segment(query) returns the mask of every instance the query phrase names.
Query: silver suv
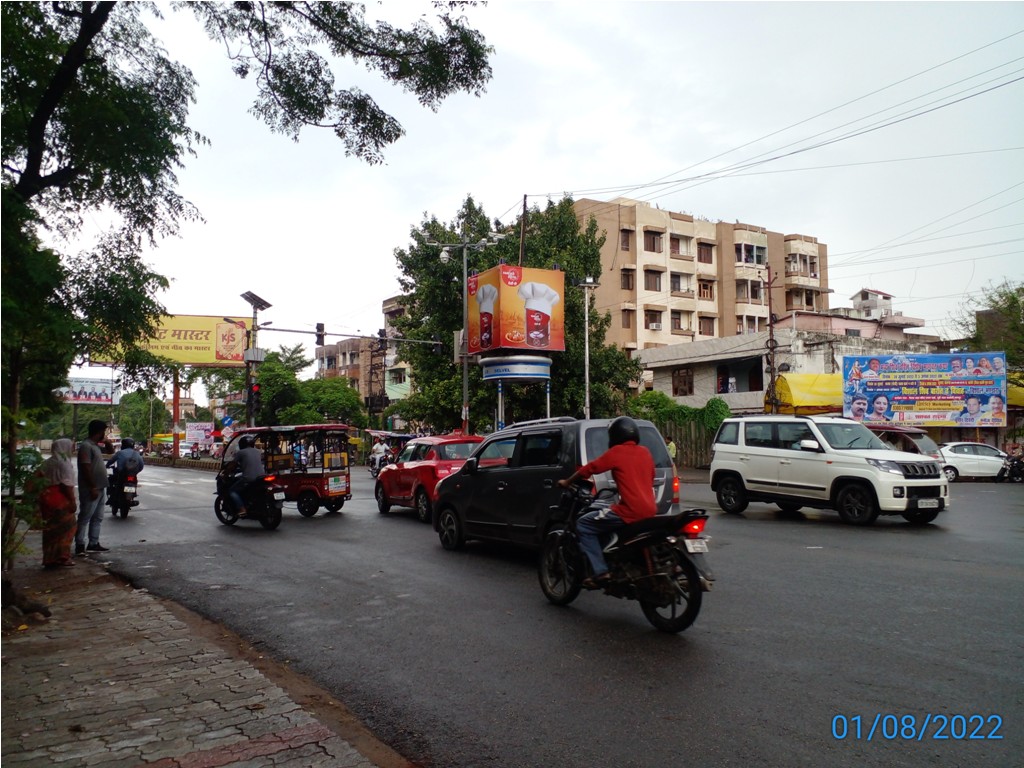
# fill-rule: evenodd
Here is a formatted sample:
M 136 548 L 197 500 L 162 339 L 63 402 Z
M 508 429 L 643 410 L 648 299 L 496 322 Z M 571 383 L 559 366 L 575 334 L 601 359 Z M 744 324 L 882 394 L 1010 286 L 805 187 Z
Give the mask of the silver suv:
M 539 547 L 550 525 L 551 511 L 557 508 L 563 490 L 556 482 L 608 450 L 608 429 L 611 419 L 576 420 L 571 416 L 518 423 L 486 437 L 458 472 L 441 479 L 436 488 L 438 498 L 434 508 L 433 524 L 445 549 L 458 549 L 469 539 L 486 539 Z M 641 444 L 651 452 L 655 465 L 654 493 L 659 514 L 669 513 L 678 502 L 678 478 L 664 441 L 654 424 L 644 420 L 637 420 Z M 609 471 L 593 478 L 597 490 L 615 486 Z
M 892 450 L 861 423 L 841 417 L 757 416 L 726 419 L 715 437 L 711 467 L 711 487 L 716 493 L 719 506 L 727 513 L 741 513 L 751 500 L 777 504 L 783 511 L 792 512 L 805 507 L 835 509 L 846 523 L 869 526 L 880 515 L 900 515 L 913 524 L 928 524 L 950 505 L 949 485 L 937 462 L 929 457 Z

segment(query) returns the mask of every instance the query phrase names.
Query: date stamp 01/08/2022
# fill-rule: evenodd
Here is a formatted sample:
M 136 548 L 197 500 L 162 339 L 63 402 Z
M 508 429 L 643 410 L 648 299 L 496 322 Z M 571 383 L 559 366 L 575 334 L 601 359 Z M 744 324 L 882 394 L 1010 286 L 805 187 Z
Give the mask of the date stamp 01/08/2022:
M 1001 732 L 1004 719 L 998 714 L 909 714 L 877 713 L 871 716 L 837 714 L 831 720 L 831 735 L 837 740 L 871 741 L 876 740 L 894 741 L 955 740 L 961 741 L 1000 740 L 1004 738 Z

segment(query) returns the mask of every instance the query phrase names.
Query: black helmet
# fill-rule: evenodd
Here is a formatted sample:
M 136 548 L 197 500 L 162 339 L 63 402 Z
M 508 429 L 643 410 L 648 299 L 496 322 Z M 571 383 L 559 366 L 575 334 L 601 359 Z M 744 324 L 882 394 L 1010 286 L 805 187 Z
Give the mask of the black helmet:
M 632 418 L 625 416 L 621 416 L 612 421 L 609 425 L 608 430 L 610 447 L 618 445 L 628 441 L 639 443 L 640 437 L 639 429 L 636 423 Z
M 249 435 L 245 435 L 239 439 L 239 449 L 245 449 L 249 448 L 254 447 L 255 443 L 255 439 Z
M 135 445 L 135 441 L 131 438 L 123 438 L 121 444 L 122 448 L 128 449 L 132 449 Z

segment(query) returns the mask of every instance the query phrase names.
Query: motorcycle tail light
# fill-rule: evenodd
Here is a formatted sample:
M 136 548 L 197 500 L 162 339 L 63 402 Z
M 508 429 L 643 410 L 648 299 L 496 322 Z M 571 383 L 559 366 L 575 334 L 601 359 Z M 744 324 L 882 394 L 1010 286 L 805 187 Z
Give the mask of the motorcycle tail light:
M 274 474 L 268 474 L 263 477 L 263 480 L 269 483 L 273 483 L 276 479 L 276 475 Z
M 133 475 L 130 475 L 125 478 L 126 482 L 137 482 L 137 477 Z
M 685 523 L 681 530 L 683 534 L 690 538 L 694 538 L 703 532 L 707 518 L 702 517 L 690 520 Z

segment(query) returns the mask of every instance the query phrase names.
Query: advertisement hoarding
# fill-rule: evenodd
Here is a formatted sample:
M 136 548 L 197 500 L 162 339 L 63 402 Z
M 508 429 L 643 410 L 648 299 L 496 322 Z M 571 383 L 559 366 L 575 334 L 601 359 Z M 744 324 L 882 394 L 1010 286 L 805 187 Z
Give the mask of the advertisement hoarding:
M 564 314 L 564 273 L 560 271 L 531 268 L 503 264 L 468 278 L 468 353 L 475 354 L 500 349 L 513 349 L 543 351 L 565 351 Z
M 213 422 L 186 422 L 185 443 L 190 445 L 196 443 L 207 450 L 213 443 L 213 438 L 214 426 Z
M 160 320 L 157 331 L 153 337 L 140 342 L 139 347 L 178 363 L 199 367 L 245 367 L 243 355 L 246 348 L 247 332 L 251 319 L 219 316 L 165 315 Z M 93 363 L 111 363 L 114 361 L 92 358 Z
M 1006 427 L 1007 423 L 1006 406 L 1007 396 L 1006 358 L 1004 351 L 956 354 L 843 356 L 843 415 L 862 421 L 887 421 L 912 426 Z
M 65 403 L 72 404 L 101 405 L 116 405 L 119 401 L 119 394 L 116 390 L 114 382 L 110 379 L 82 378 L 71 377 L 69 381 L 69 386 L 57 389 L 57 394 Z

